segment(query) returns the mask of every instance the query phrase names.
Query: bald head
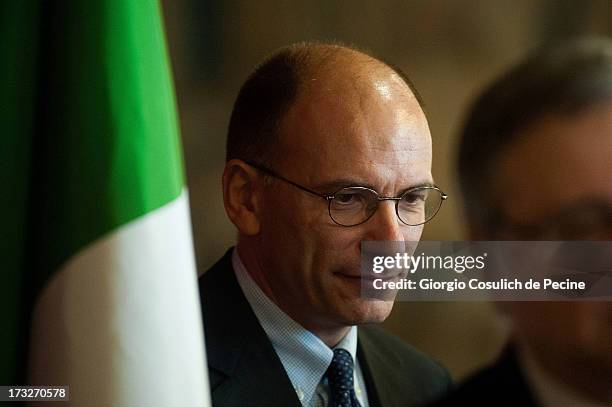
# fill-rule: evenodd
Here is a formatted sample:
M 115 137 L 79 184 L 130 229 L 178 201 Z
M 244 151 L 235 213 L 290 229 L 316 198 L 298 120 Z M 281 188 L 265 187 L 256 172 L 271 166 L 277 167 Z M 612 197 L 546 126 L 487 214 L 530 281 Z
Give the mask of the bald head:
M 401 70 L 357 49 L 337 44 L 325 43 L 298 43 L 280 49 L 263 62 L 248 78 L 242 87 L 233 108 L 228 132 L 226 161 L 236 158 L 247 161 L 270 162 L 280 153 L 277 149 L 281 122 L 301 94 L 323 94 L 329 90 L 341 88 L 353 88 L 358 94 L 371 91 L 372 86 L 378 86 L 378 91 L 384 93 L 391 86 L 399 87 L 410 97 L 414 98 L 421 104 L 419 96 L 407 76 Z M 373 78 L 381 79 L 373 82 Z
M 392 301 L 376 301 L 360 296 L 360 249 L 362 240 L 418 241 L 423 225 L 410 226 L 398 218 L 396 201 L 383 203 L 364 221 L 355 206 L 366 201 L 360 195 L 366 189 L 385 197 L 400 197 L 407 191 L 433 184 L 431 170 L 432 148 L 428 124 L 419 102 L 403 74 L 377 59 L 354 49 L 330 44 L 299 44 L 280 50 L 256 70 L 242 88 L 233 112 L 228 137 L 228 158 L 223 176 L 224 202 L 228 215 L 239 231 L 237 250 L 245 259 L 246 267 L 269 298 L 292 318 L 332 347 L 345 335 L 349 326 L 362 323 L 382 321 L 391 312 Z M 343 215 L 351 226 L 347 227 L 333 217 L 331 203 L 335 196 L 334 213 Z

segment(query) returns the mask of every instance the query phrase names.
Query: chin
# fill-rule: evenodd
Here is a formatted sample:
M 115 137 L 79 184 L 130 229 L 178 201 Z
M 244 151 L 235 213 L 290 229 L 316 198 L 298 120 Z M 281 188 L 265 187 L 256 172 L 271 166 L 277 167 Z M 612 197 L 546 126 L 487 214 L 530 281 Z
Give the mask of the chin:
M 389 316 L 393 307 L 393 301 L 387 301 L 368 299 L 366 300 L 360 299 L 358 304 L 354 304 L 351 308 L 350 325 L 356 325 L 372 323 L 381 323 Z

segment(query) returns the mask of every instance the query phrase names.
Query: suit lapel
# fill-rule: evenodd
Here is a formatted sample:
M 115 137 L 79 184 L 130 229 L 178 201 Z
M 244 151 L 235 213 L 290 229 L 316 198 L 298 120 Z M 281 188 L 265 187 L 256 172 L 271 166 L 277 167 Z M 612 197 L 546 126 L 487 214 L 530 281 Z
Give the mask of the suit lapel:
M 371 406 L 400 407 L 423 404 L 424 389 L 418 387 L 419 383 L 423 383 L 422 374 L 417 365 L 411 366 L 398 354 L 393 344 L 388 343 L 380 338 L 381 333 L 376 328 L 368 326 L 359 326 L 358 357 L 366 383 L 369 401 Z
M 372 343 L 370 337 L 364 327 L 359 327 L 359 333 L 357 355 L 365 381 L 370 407 L 390 407 L 397 406 L 397 396 L 393 396 L 393 390 L 397 385 L 393 383 L 396 377 L 397 366 L 394 367 L 389 359 L 388 355 Z
M 243 294 L 235 277 L 231 264 L 231 250 L 200 279 L 200 291 L 205 331 L 213 404 L 221 406 L 236 406 L 263 405 L 272 407 L 301 406 L 285 370 L 272 345 Z

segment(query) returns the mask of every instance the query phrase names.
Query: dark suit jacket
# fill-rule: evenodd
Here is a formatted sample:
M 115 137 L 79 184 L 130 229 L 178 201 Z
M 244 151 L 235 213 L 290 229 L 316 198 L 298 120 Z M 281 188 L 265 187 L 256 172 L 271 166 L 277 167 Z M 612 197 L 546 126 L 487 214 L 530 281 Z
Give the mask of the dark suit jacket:
M 241 290 L 233 271 L 231 263 L 231 250 L 201 277 L 199 283 L 204 324 L 210 383 L 214 407 L 280 407 L 301 406 L 293 387 L 278 356 Z M 375 407 L 414 406 L 422 405 L 444 394 L 450 388 L 450 380 L 446 371 L 427 357 L 395 337 L 376 327 L 359 327 L 357 356 L 364 375 L 370 406 Z
M 493 365 L 480 371 L 460 385 L 445 398 L 432 406 L 436 407 L 467 406 L 532 407 L 537 405 L 519 365 L 515 350 L 510 345 Z

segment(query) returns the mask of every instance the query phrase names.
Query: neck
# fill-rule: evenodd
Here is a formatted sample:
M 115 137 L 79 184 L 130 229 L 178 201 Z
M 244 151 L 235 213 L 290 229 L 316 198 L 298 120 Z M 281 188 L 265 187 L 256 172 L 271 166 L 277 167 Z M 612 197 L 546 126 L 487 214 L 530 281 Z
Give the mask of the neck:
M 348 333 L 351 327 L 346 327 L 346 326 L 327 329 L 312 329 L 302 325 L 303 326 L 318 337 L 320 339 L 330 348 L 335 347 Z
M 250 276 L 267 297 L 287 315 L 306 329 L 311 332 L 324 342 L 327 346 L 331 348 L 337 345 L 346 335 L 350 329 L 350 326 L 339 326 L 335 324 L 321 324 L 315 320 L 314 315 L 310 315 L 301 311 L 308 309 L 304 306 L 292 306 L 281 301 L 280 297 L 275 294 L 267 274 L 262 270 L 266 269 L 257 255 L 258 251 L 251 247 L 249 243 L 243 240 L 239 240 L 236 249 L 241 260 Z

